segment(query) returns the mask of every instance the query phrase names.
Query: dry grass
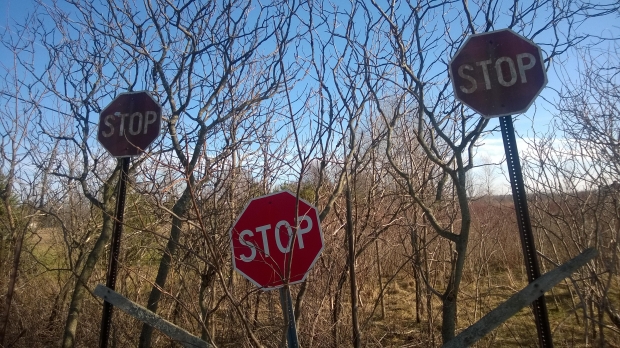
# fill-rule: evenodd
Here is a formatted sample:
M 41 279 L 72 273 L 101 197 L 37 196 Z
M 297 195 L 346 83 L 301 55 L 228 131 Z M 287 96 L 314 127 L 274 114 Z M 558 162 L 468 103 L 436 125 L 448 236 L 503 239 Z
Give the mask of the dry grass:
M 28 238 L 29 252 L 24 254 L 21 265 L 22 273 L 11 316 L 18 320 L 9 326 L 9 336 L 15 347 L 32 348 L 58 346 L 62 332 L 72 285 L 69 271 L 58 271 L 64 250 L 57 231 L 43 230 Z M 384 266 L 383 284 L 387 284 L 384 293 L 386 312 L 385 318 L 380 318 L 380 309 L 376 303 L 379 293 L 374 265 L 371 258 L 360 258 L 359 270 L 360 294 L 360 322 L 367 325 L 362 328 L 363 345 L 367 347 L 440 347 L 441 304 L 436 295 L 432 297 L 431 325 L 427 313 L 423 313 L 420 323 L 416 322 L 415 303 L 415 283 L 409 266 L 398 269 L 398 263 L 409 262 L 401 255 L 392 251 Z M 520 260 L 514 261 L 497 258 L 486 267 L 480 267 L 479 254 L 471 253 L 459 296 L 458 329 L 463 330 L 526 285 Z M 320 264 L 313 271 L 305 300 L 299 331 L 301 344 L 305 347 L 333 347 L 332 338 L 333 293 L 338 273 L 329 274 L 323 273 Z M 579 306 L 579 299 L 566 283 L 562 283 L 548 293 L 547 304 L 556 347 L 575 347 L 598 346 L 591 325 L 587 333 L 584 324 L 584 312 Z M 241 310 L 251 319 L 257 313 L 257 321 L 251 324 L 255 333 L 267 347 L 277 347 L 281 342 L 283 326 L 277 291 L 261 294 L 257 303 L 257 293 L 253 286 L 238 276 L 234 276 L 233 295 L 239 302 Z M 195 334 L 200 335 L 200 326 L 188 311 L 198 313 L 198 276 L 181 266 L 172 273 L 167 288 L 176 299 L 167 294 L 162 298 L 160 314 Z M 479 347 L 534 347 L 538 345 L 533 316 L 529 308 L 525 308 L 475 345 Z M 157 269 L 157 263 L 138 258 L 135 264 L 121 270 L 118 290 L 132 300 L 144 305 Z M 238 318 L 228 301 L 224 300 L 216 314 L 215 321 L 216 343 L 221 347 L 250 347 Z M 101 315 L 101 300 L 90 295 L 85 301 L 77 334 L 80 347 L 96 346 Z M 114 336 L 122 346 L 136 346 L 142 324 L 119 311 L 114 318 Z M 348 346 L 352 342 L 348 282 L 344 286 L 339 305 L 341 310 L 337 326 L 340 346 Z M 105 281 L 106 257 L 100 261 L 89 283 L 89 288 Z M 164 334 L 156 333 L 153 347 L 169 347 L 174 345 Z M 620 335 L 606 329 L 606 340 L 611 348 L 620 340 Z M 610 298 L 620 299 L 617 280 Z M 300 289 L 297 284 L 292 290 L 294 294 Z M 175 315 L 177 299 L 181 305 Z M 59 312 L 53 314 L 54 304 Z M 224 295 L 218 290 L 218 298 Z

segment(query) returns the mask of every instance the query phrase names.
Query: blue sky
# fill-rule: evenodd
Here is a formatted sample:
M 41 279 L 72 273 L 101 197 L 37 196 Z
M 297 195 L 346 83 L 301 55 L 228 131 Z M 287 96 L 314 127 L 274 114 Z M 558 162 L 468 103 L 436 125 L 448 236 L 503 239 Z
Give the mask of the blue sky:
M 556 99 L 556 91 L 560 85 L 560 81 L 553 68 L 548 74 L 548 86 L 527 113 L 515 118 L 515 127 L 519 135 L 527 138 L 532 136 L 532 127 L 537 131 L 545 131 L 550 123 L 553 108 L 550 102 Z M 14 26 L 15 21 L 22 19 L 36 7 L 36 1 L 32 0 L 5 0 L 0 9 L 0 31 L 4 32 Z M 620 30 L 618 24 L 618 14 L 615 14 L 589 21 L 589 26 L 582 26 L 577 29 L 586 33 L 604 37 L 620 37 Z M 480 144 L 479 151 L 481 161 L 499 163 L 503 157 L 504 152 L 500 134 L 497 132 L 486 139 Z M 564 56 L 563 64 L 566 71 L 576 70 L 580 58 L 573 52 L 569 51 Z M 11 63 L 12 57 L 4 48 L 0 48 L 0 64 L 6 65 Z M 507 189 L 507 182 L 501 183 L 504 178 L 498 178 L 495 183 L 503 190 Z M 519 146 L 520 153 L 528 151 L 524 143 L 520 141 Z M 495 119 L 490 122 L 489 128 L 497 127 L 499 122 Z M 50 1 L 43 0 L 43 4 Z
M 24 0 L 20 1 L 12 0 L 5 0 L 0 7 L 0 28 L 4 31 L 8 27 L 14 26 L 14 22 L 24 18 L 27 14 L 35 8 L 36 4 L 35 0 Z

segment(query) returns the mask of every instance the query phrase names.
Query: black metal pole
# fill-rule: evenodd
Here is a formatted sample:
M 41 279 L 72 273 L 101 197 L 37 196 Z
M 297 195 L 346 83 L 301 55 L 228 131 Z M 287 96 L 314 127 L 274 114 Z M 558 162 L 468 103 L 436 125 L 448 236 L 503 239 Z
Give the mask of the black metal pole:
M 530 283 L 540 277 L 540 271 L 533 233 L 532 230 L 520 161 L 515 137 L 512 116 L 504 116 L 499 118 L 501 131 L 503 140 L 515 208 L 525 263 L 528 279 Z M 547 348 L 552 348 L 553 344 L 545 298 L 544 294 L 532 303 L 532 304 L 538 335 L 540 347 Z
M 109 261 L 106 280 L 106 287 L 114 291 L 117 277 L 118 260 L 120 249 L 120 244 L 123 227 L 123 222 L 128 174 L 130 157 L 124 157 L 119 160 L 121 163 L 121 170 L 118 187 L 114 227 L 112 234 L 112 238 Z M 108 343 L 113 311 L 113 305 L 104 300 L 100 337 L 100 348 L 108 348 Z
M 289 285 L 279 288 L 279 293 L 282 306 L 283 306 L 284 318 L 287 323 L 287 340 L 288 348 L 299 348 L 297 333 L 296 325 L 292 302 L 292 298 Z

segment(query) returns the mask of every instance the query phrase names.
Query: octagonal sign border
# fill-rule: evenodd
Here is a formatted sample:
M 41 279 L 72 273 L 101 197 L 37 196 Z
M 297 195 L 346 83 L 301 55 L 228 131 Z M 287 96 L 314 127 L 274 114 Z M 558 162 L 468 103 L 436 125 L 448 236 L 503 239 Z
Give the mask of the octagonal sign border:
M 526 112 L 547 84 L 547 79 L 541 48 L 533 42 L 510 29 L 506 28 L 494 31 L 471 35 L 466 40 L 450 61 L 448 68 L 455 98 L 485 118 L 492 118 L 517 114 Z M 524 84 L 519 83 L 520 76 L 517 77 L 517 82 L 509 87 L 492 88 L 488 90 L 469 95 L 462 91 L 455 80 L 455 74 L 458 70 L 455 65 L 474 64 L 480 57 L 482 51 L 487 59 L 496 60 L 498 56 L 497 51 L 512 54 L 527 46 L 531 47 L 531 52 L 538 60 L 533 70 L 534 74 L 527 75 L 533 82 Z M 518 102 L 529 98 L 528 102 L 523 106 L 511 108 L 501 103 Z M 475 103 L 487 105 L 490 110 L 483 110 L 478 106 L 473 105 L 470 99 L 480 99 Z M 504 40 L 483 42 L 487 36 L 497 36 Z M 485 82 L 484 78 L 477 78 L 482 74 L 477 74 L 475 79 L 478 85 L 482 86 Z M 531 86 L 535 84 L 540 85 L 536 90 L 532 90 Z M 505 111 L 500 111 L 503 107 Z M 519 39 L 522 43 L 518 43 Z
M 270 219 L 268 215 L 279 209 L 276 207 L 265 207 L 261 204 L 261 200 L 270 205 L 269 199 L 274 196 L 286 194 L 293 205 L 293 210 L 297 196 L 288 190 L 284 190 L 254 198 L 247 203 L 232 226 L 229 231 L 229 239 L 232 255 L 232 265 L 235 271 L 236 271 L 260 289 L 266 291 L 277 289 L 286 285 L 290 285 L 300 283 L 306 280 L 308 274 L 319 258 L 325 246 L 323 233 L 318 215 L 318 210 L 313 205 L 301 198 L 299 198 L 298 216 L 308 216 L 312 221 L 314 230 L 315 225 L 318 230 L 319 235 L 318 240 L 312 240 L 312 243 L 320 242 L 320 247 L 310 262 L 306 262 L 308 266 L 299 279 L 293 279 L 302 274 L 293 275 L 295 258 L 291 261 L 291 280 L 287 283 L 277 279 L 277 273 L 279 272 L 274 269 L 279 261 L 271 261 L 271 265 L 262 268 L 271 269 L 272 274 L 269 281 L 265 286 L 248 274 L 247 269 L 252 262 L 244 262 L 240 260 L 238 254 L 242 252 L 235 253 L 235 244 L 234 237 L 238 237 L 244 228 L 237 229 L 237 225 L 241 222 L 250 207 L 255 208 L 254 205 L 258 204 L 264 208 L 258 216 L 264 216 L 265 220 Z M 252 263 L 264 262 L 266 257 L 264 251 L 255 246 L 256 256 Z M 294 243 L 291 247 L 291 251 L 288 255 L 300 252 L 298 243 L 294 239 Z M 269 245 L 270 250 L 277 250 L 273 241 Z M 266 221 L 252 223 L 257 227 Z M 270 221 L 272 230 L 277 221 Z M 249 215 L 244 218 L 252 219 L 252 215 Z M 285 262 L 290 259 L 283 255 Z M 244 244 L 243 248 L 251 248 Z M 244 267 L 239 268 L 239 265 L 247 265 Z M 307 209 L 304 209 L 304 204 Z
M 162 107 L 152 96 L 148 91 L 133 91 L 131 92 L 124 92 L 119 94 L 107 105 L 102 109 L 99 115 L 99 121 L 97 131 L 97 140 L 113 157 L 118 158 L 133 157 L 138 156 L 144 152 L 160 135 L 161 131 Z M 154 134 L 150 140 L 147 140 L 152 136 L 146 137 L 146 141 L 135 135 L 132 143 L 126 135 L 123 139 L 125 141 L 119 141 L 120 137 L 116 136 L 112 139 L 106 139 L 102 141 L 103 133 L 102 126 L 104 123 L 114 132 L 118 122 L 123 124 L 123 120 L 112 119 L 112 122 L 105 123 L 104 118 L 110 115 L 107 110 L 111 108 L 115 108 L 125 111 L 129 114 L 142 111 L 146 114 L 147 111 L 156 111 L 156 127 L 149 128 Z M 120 102 L 125 98 L 130 98 L 133 96 L 143 96 L 140 105 L 135 105 L 132 103 L 129 105 L 124 105 Z M 147 110 L 144 104 L 150 102 L 158 110 Z M 146 134 L 147 125 L 146 124 L 144 134 Z M 128 124 L 131 124 L 131 116 Z M 142 117 L 148 117 L 144 114 Z M 113 139 L 117 139 L 116 143 Z

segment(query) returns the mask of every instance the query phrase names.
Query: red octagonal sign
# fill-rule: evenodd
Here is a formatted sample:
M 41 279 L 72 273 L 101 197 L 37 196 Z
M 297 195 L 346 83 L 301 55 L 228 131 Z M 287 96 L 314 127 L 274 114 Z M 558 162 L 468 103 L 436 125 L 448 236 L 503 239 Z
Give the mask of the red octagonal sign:
M 233 257 L 233 267 L 241 274 L 257 286 L 265 290 L 275 289 L 284 285 L 298 283 L 303 281 L 323 250 L 323 236 L 316 208 L 288 191 L 283 191 L 253 199 L 249 202 L 230 230 L 230 239 Z M 297 204 L 297 213 L 294 212 Z
M 148 92 L 131 92 L 119 94 L 109 105 L 104 108 L 100 114 L 98 133 L 98 140 L 106 150 L 107 150 L 115 157 L 126 157 L 137 156 L 142 152 L 159 136 L 161 124 L 161 118 L 162 108 L 151 96 Z
M 456 54 L 450 63 L 449 70 L 456 98 L 486 118 L 504 116 L 526 112 L 529 107 L 547 83 L 546 73 L 540 48 L 537 45 L 509 29 L 494 31 L 470 36 Z

